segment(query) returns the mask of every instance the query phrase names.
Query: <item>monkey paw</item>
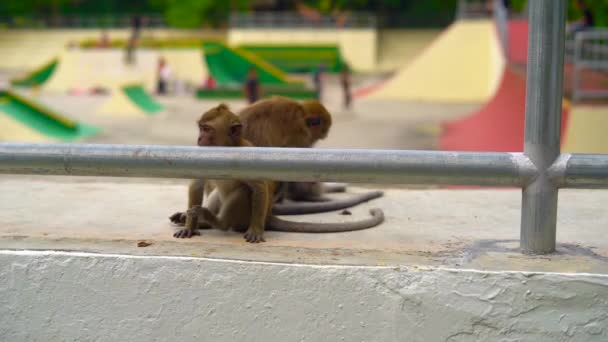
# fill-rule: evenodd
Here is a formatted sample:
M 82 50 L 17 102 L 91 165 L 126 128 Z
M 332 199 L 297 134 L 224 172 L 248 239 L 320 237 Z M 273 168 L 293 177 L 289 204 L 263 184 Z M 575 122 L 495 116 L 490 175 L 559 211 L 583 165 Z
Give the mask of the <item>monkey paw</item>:
M 173 236 L 176 238 L 190 238 L 195 235 L 200 235 L 200 232 L 196 230 L 188 229 L 181 229 L 177 231 L 176 231 Z
M 200 206 L 195 206 L 187 210 L 186 215 L 199 216 L 206 213 L 207 209 Z
M 186 221 L 186 217 L 187 217 L 186 213 L 182 212 L 177 212 L 175 213 L 169 217 L 170 221 L 175 224 L 180 226 L 184 226 Z
M 244 237 L 247 242 L 254 243 L 265 242 L 265 240 L 263 236 L 263 230 L 256 230 L 249 228 L 244 235 Z

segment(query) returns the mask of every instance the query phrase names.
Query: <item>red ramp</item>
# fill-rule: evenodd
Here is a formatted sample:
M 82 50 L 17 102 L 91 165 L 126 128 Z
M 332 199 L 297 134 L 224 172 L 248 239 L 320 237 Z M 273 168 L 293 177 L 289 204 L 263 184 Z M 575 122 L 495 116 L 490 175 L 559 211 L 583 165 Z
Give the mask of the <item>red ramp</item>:
M 528 46 L 528 35 L 529 27 L 527 19 L 521 19 L 519 20 L 510 20 L 508 24 L 508 43 L 509 47 L 508 52 L 508 62 L 516 64 L 527 64 Z
M 506 68 L 499 88 L 494 97 L 480 110 L 465 118 L 448 122 L 442 125 L 442 133 L 439 144 L 441 150 L 474 151 L 519 152 L 523 151 L 525 116 L 526 83 L 524 78 L 509 68 Z M 568 117 L 568 111 L 565 105 L 562 115 L 562 137 L 565 130 Z

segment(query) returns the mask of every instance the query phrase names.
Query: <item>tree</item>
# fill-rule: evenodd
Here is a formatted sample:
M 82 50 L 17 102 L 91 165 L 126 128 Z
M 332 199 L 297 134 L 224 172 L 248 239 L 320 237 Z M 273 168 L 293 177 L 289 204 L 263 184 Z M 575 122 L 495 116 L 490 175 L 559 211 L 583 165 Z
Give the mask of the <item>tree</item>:
M 197 28 L 206 25 L 217 27 L 227 22 L 228 17 L 231 11 L 243 11 L 249 8 L 249 0 L 226 0 L 222 1 L 210 0 L 149 0 L 151 6 L 164 9 L 165 18 L 169 26 L 184 28 Z

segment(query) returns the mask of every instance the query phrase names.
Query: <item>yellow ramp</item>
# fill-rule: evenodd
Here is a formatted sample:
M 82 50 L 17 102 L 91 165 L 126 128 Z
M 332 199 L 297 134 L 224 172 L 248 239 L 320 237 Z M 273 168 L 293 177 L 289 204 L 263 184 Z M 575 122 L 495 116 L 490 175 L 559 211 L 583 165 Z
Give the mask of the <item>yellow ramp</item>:
M 111 97 L 101 105 L 97 112 L 97 113 L 111 116 L 124 117 L 143 117 L 148 116 L 145 111 L 144 111 L 133 103 L 125 94 L 122 90 L 121 86 L 115 85 L 110 90 Z
M 572 108 L 569 119 L 569 121 L 562 148 L 563 152 L 570 153 L 595 153 L 608 154 L 608 106 L 577 106 Z
M 158 60 L 158 52 L 149 50 L 136 50 L 136 63 L 131 65 L 124 63 L 125 54 L 123 49 L 73 49 L 71 50 L 64 50 L 59 59 L 59 63 L 51 78 L 42 86 L 46 90 L 61 92 L 66 92 L 72 89 L 88 89 L 99 86 L 111 88 L 127 82 L 133 82 L 142 83 L 149 90 L 153 89 L 156 78 L 156 72 Z
M 367 97 L 371 99 L 392 99 L 416 101 L 462 102 L 485 102 L 493 95 L 499 84 L 505 64 L 500 45 L 495 30 L 492 20 L 463 20 L 456 22 L 449 27 L 416 58 L 410 63 L 400 69 L 393 78 Z
M 0 141 L 13 142 L 27 142 L 38 143 L 51 142 L 51 139 L 47 138 L 36 131 L 26 126 L 25 126 L 0 112 Z
M 206 67 L 206 63 L 203 63 L 204 58 L 202 49 L 164 49 L 159 51 L 159 55 L 165 58 L 172 72 L 172 78 L 184 81 L 196 86 L 201 85 L 208 75 L 208 71 Z

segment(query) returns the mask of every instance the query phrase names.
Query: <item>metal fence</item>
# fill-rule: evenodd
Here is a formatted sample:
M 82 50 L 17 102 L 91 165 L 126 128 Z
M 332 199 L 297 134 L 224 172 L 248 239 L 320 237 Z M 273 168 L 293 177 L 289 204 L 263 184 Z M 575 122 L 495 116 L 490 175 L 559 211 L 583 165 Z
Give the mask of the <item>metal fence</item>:
M 13 29 L 52 28 L 125 28 L 132 26 L 133 15 L 129 14 L 90 15 L 79 14 L 77 15 L 45 15 L 12 16 L 8 17 L 0 15 L 0 27 L 4 27 Z M 150 28 L 161 28 L 167 26 L 164 17 L 158 14 L 145 14 L 140 16 L 142 17 L 142 26 Z
M 347 13 L 343 18 L 337 18 L 327 15 L 321 15 L 315 19 L 307 18 L 296 12 L 261 12 L 253 12 L 231 13 L 229 19 L 229 24 L 231 28 L 271 28 L 275 29 L 288 28 L 330 28 L 335 29 L 336 27 L 353 28 L 375 28 L 377 24 L 376 18 L 372 13 L 358 12 Z
M 603 85 L 603 87 L 596 89 L 586 89 L 582 83 L 583 73 L 600 74 L 604 74 L 604 79 L 608 79 L 608 29 L 594 29 L 576 33 L 570 43 L 571 49 L 567 49 L 571 54 L 571 60 L 573 65 L 572 84 L 572 99 L 576 101 L 587 98 L 608 98 L 608 84 Z
M 461 19 L 489 18 L 492 14 L 494 4 L 489 4 L 486 0 L 459 0 L 457 8 L 457 18 Z
M 509 42 L 509 32 L 508 28 L 509 14 L 507 8 L 505 8 L 503 0 L 494 0 L 493 5 L 493 10 L 494 20 L 496 27 L 498 36 L 502 49 L 504 56 L 508 56 Z
M 530 21 L 524 153 L 498 153 L 362 150 L 283 149 L 269 148 L 205 148 L 193 147 L 55 144 L 44 145 L 5 143 L 0 145 L 0 173 L 56 175 L 79 175 L 133 177 L 210 178 L 258 178 L 288 181 L 335 181 L 377 183 L 496 185 L 522 188 L 521 240 L 520 245 L 523 253 L 549 253 L 555 251 L 558 188 L 608 188 L 608 155 L 560 154 L 560 135 L 564 53 L 564 35 L 566 0 L 535 0 L 529 4 Z

